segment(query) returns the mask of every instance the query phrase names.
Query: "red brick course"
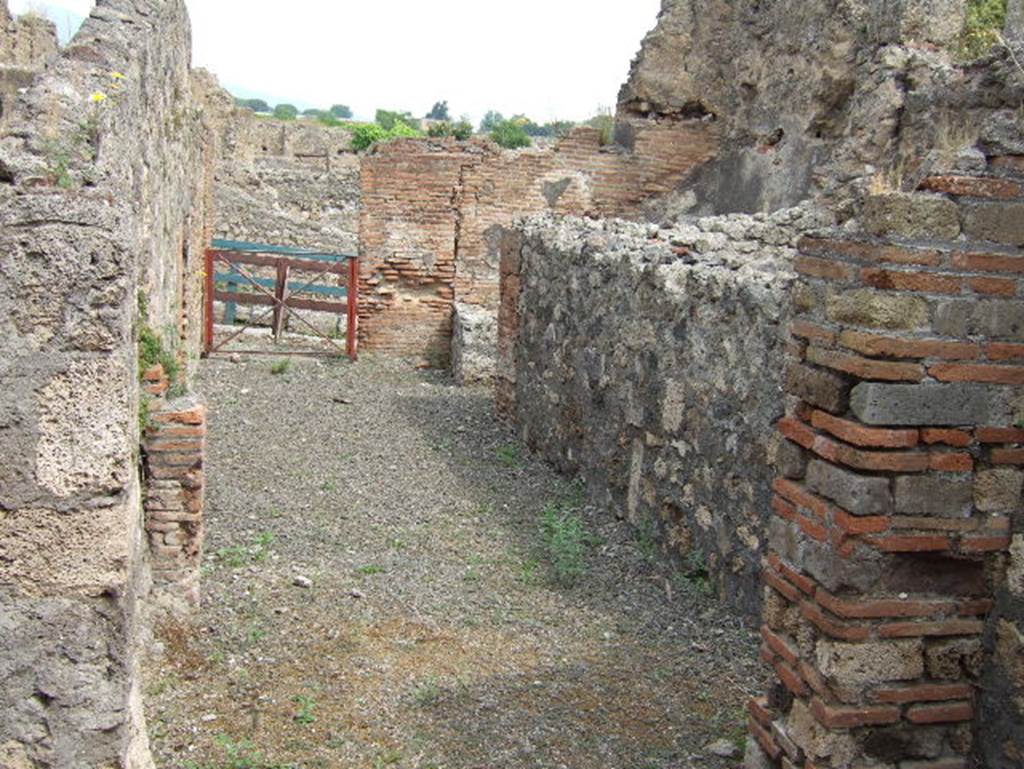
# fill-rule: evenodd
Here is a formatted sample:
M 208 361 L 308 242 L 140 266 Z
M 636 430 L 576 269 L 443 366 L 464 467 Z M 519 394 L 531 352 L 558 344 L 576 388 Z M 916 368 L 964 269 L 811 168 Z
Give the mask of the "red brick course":
M 197 606 L 199 599 L 198 580 L 203 539 L 204 461 L 206 428 L 204 407 L 198 405 L 176 410 L 172 403 L 151 414 L 143 438 L 146 476 L 143 506 L 146 514 L 146 530 L 149 535 L 154 587 L 157 592 L 168 597 L 172 606 Z
M 871 398 L 929 396 L 972 383 L 1007 392 L 1024 384 L 1024 343 L 998 340 L 1012 337 L 1012 323 L 993 320 L 987 337 L 983 322 L 950 323 L 948 308 L 990 305 L 1001 314 L 1023 290 L 1024 258 L 1016 249 L 932 240 L 934 247 L 808 236 L 800 241 L 796 270 L 804 287 L 814 291 L 821 305 L 807 304 L 789 330 L 809 371 L 829 371 L 837 387 L 851 387 L 849 401 L 833 397 L 827 410 L 793 399 L 778 427 L 782 437 L 838 469 L 821 490 L 864 514 L 859 516 L 808 490 L 800 479 L 780 478 L 773 483 L 774 538 L 787 554 L 768 553 L 763 562 L 764 582 L 770 586 L 771 626 L 762 631 L 765 652 L 788 693 L 805 704 L 822 726 L 859 738 L 862 727 L 901 724 L 901 729 L 927 728 L 942 733 L 947 746 L 957 744 L 957 728 L 974 717 L 975 673 L 937 673 L 919 655 L 936 653 L 947 641 L 979 642 L 995 604 L 983 578 L 992 559 L 1012 547 L 1010 517 L 987 513 L 972 474 L 998 466 L 1024 466 L 1024 430 L 992 419 L 975 425 L 957 415 L 945 421 L 940 413 L 923 416 L 921 425 L 897 418 L 866 425 L 857 418 L 870 410 L 856 388 L 871 381 Z M 946 176 L 927 179 L 923 186 L 935 194 L 988 199 L 986 211 L 1011 198 L 1019 202 L 1024 184 L 1019 180 Z M 839 315 L 822 298 L 822 280 L 858 284 L 875 291 L 842 291 L 852 310 Z M 926 760 L 891 759 L 903 769 L 963 769 L 961 755 Z M 842 573 L 848 567 L 861 578 L 870 564 L 868 547 L 882 570 L 874 588 L 857 590 Z M 857 659 L 859 646 L 866 666 L 857 670 L 869 680 L 860 688 L 842 683 L 842 661 Z M 963 570 L 964 580 L 954 585 L 927 576 L 932 569 L 952 576 Z M 870 659 L 879 658 L 879 679 L 871 681 Z M 788 706 L 770 720 L 786 726 Z M 807 388 L 797 396 L 811 400 L 818 394 Z M 813 757 L 813 745 L 795 745 Z M 870 764 L 865 754 L 850 765 Z M 826 580 L 823 570 L 837 571 Z
M 919 189 L 959 196 L 999 199 L 1010 199 L 1021 197 L 1024 192 L 1022 185 L 1014 181 L 1006 179 L 948 175 L 927 177 L 919 184 Z

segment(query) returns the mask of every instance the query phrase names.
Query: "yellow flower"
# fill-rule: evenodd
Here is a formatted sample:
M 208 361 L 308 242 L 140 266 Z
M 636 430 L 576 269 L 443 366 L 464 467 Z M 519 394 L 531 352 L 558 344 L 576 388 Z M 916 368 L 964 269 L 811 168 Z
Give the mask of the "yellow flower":
M 91 94 L 90 99 L 93 103 L 101 103 L 108 98 L 106 94 L 101 91 L 96 91 Z
M 111 78 L 115 80 L 125 80 L 126 76 L 120 72 L 115 71 L 111 73 Z

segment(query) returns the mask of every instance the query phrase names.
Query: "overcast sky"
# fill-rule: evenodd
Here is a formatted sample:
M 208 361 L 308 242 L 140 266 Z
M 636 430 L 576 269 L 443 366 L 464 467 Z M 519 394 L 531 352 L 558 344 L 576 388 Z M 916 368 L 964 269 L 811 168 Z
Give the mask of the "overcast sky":
M 521 111 L 539 122 L 557 118 L 581 120 L 594 114 L 599 106 L 612 107 L 644 34 L 654 26 L 661 0 L 631 0 L 626 3 L 603 4 L 588 0 L 431 0 L 361 0 L 292 0 L 272 3 L 259 0 L 186 0 L 193 21 L 193 65 L 209 68 L 236 95 L 262 97 L 272 104 L 288 100 L 301 108 L 346 103 L 361 117 L 371 118 L 376 108 L 408 110 L 422 116 L 435 101 L 447 100 L 454 117 L 467 112 L 476 123 L 487 109 L 496 109 L 508 116 Z M 87 13 L 93 4 L 90 0 L 9 0 L 15 14 L 30 7 L 46 12 L 65 28 Z

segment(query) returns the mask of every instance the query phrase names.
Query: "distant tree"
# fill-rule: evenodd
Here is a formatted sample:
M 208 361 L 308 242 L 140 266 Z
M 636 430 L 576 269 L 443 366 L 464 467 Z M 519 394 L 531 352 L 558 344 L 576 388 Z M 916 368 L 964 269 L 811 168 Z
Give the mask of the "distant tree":
M 467 119 L 462 119 L 452 125 L 452 134 L 456 139 L 464 141 L 470 139 L 473 134 L 473 126 Z
M 429 127 L 427 132 L 430 137 L 452 137 L 464 141 L 469 139 L 473 133 L 473 129 L 472 124 L 465 120 L 461 120 L 454 123 L 447 121 L 435 121 Z
M 505 122 L 503 115 L 497 111 L 491 110 L 486 113 L 480 124 L 479 133 L 489 133 L 495 130 L 497 126 Z
M 509 149 L 513 149 L 531 146 L 532 142 L 531 138 L 520 124 L 512 120 L 508 120 L 500 123 L 491 131 L 491 137 L 496 143 L 505 148 Z
M 329 112 L 332 116 L 338 119 L 350 119 L 354 116 L 351 108 L 343 104 L 335 104 L 330 107 Z
M 302 111 L 302 115 L 304 116 L 317 118 L 324 114 L 320 109 L 314 108 L 309 108 Z
M 383 128 L 387 130 L 392 130 L 399 122 L 410 128 L 418 130 L 420 126 L 419 121 L 406 111 L 396 111 L 377 109 L 375 116 L 375 122 Z
M 271 112 L 271 108 L 267 102 L 261 99 L 247 99 L 237 98 L 236 103 L 240 106 L 253 110 L 254 112 L 267 113 Z
M 396 121 L 391 129 L 386 129 L 378 124 L 370 124 L 362 123 L 351 126 L 352 136 L 352 147 L 358 151 L 363 151 L 368 149 L 378 142 L 383 142 L 401 138 L 414 138 L 422 136 L 421 132 L 401 121 Z
M 450 121 L 450 115 L 447 101 L 441 101 L 435 103 L 425 117 L 430 120 L 443 121 Z
M 276 118 L 284 120 L 294 120 L 299 114 L 298 110 L 294 105 L 288 104 L 279 104 L 274 108 L 273 115 Z
M 534 137 L 545 137 L 551 135 L 546 128 L 536 123 L 525 115 L 519 114 L 509 119 L 510 122 L 522 128 L 527 135 Z

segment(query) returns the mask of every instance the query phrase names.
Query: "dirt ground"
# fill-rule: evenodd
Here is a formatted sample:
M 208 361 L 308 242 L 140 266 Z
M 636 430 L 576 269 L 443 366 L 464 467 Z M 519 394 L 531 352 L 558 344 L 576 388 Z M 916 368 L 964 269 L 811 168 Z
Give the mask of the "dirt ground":
M 606 511 L 587 507 L 578 488 L 529 454 L 495 419 L 488 390 L 455 388 L 445 373 L 417 371 L 405 362 L 366 357 L 358 363 L 293 358 L 285 371 L 275 358 L 255 357 L 238 362 L 218 357 L 203 364 L 198 388 L 210 404 L 203 606 L 191 623 L 161 623 L 146 674 L 147 720 L 158 767 L 190 769 L 350 768 L 443 769 L 661 769 L 738 766 L 740 759 L 711 756 L 705 746 L 723 738 L 742 748 L 745 698 L 764 687 L 752 630 L 713 602 L 699 570 L 682 571 L 663 560 L 655 542 Z

